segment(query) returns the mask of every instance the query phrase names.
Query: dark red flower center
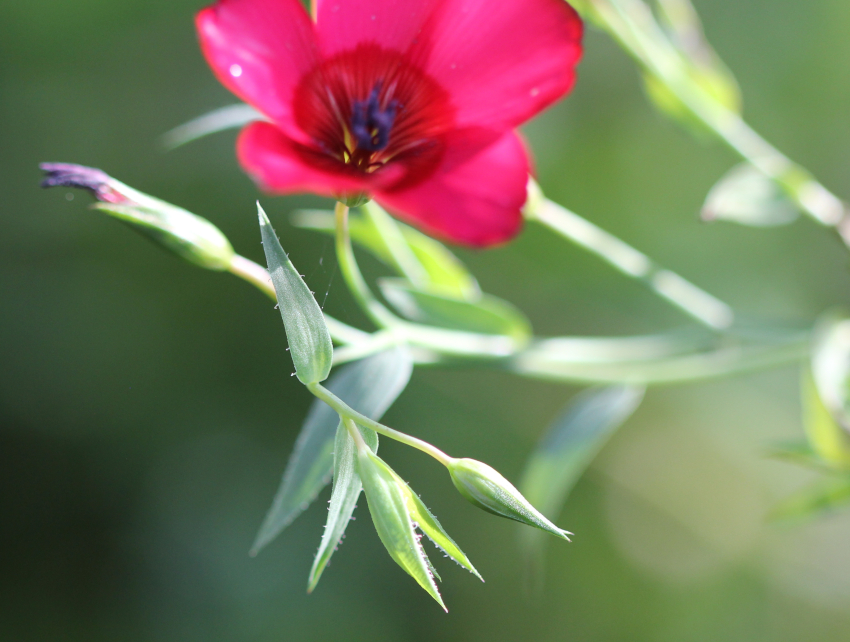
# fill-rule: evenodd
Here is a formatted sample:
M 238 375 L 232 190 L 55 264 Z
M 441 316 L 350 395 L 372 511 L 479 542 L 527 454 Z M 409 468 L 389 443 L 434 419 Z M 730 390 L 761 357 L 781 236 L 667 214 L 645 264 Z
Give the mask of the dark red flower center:
M 394 187 L 409 186 L 426 178 L 438 164 L 445 148 L 444 136 L 452 127 L 454 117 L 448 94 L 434 81 L 398 53 L 368 43 L 325 60 L 303 78 L 295 91 L 294 112 L 296 122 L 312 141 L 312 150 L 305 150 L 313 163 L 332 165 L 334 170 L 380 179 L 385 174 Z M 390 165 L 395 169 L 390 177 Z

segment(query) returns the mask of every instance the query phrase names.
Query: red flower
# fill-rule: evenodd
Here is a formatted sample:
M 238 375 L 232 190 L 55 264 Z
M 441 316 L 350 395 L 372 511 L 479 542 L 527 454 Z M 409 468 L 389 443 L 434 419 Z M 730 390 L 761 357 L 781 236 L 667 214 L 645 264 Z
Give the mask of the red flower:
M 317 20 L 314 24 L 298 0 L 221 0 L 196 16 L 203 51 L 219 79 L 233 92 L 265 114 L 273 122 L 256 122 L 243 129 L 236 146 L 241 163 L 262 187 L 274 193 L 311 192 L 341 198 L 371 196 L 393 213 L 433 235 L 466 245 L 487 246 L 511 239 L 520 229 L 530 160 L 515 128 L 567 93 L 575 79 L 574 68 L 581 55 L 582 24 L 576 13 L 562 0 L 318 0 Z

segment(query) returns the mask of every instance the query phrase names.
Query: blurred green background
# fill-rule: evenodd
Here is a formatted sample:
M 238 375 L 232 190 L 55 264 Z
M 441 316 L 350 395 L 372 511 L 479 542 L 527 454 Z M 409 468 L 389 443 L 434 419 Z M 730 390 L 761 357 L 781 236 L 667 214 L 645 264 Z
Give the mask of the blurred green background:
M 66 161 L 101 167 L 118 179 L 211 219 L 250 258 L 262 259 L 254 207 L 257 191 L 235 164 L 232 131 L 165 154 L 158 141 L 163 132 L 199 114 L 235 101 L 210 74 L 198 50 L 191 20 L 200 3 L 183 0 L 31 0 L 0 3 L 0 522 L 0 640 L 304 640 L 803 641 L 847 639 L 850 614 L 850 512 L 792 526 L 766 524 L 764 514 L 775 501 L 806 483 L 809 473 L 762 456 L 770 443 L 800 435 L 797 371 L 791 368 L 704 384 L 656 388 L 581 480 L 557 523 L 577 533 L 571 545 L 551 541 L 545 593 L 525 594 L 514 525 L 473 509 L 456 494 L 443 470 L 423 455 L 384 440 L 382 453 L 426 500 L 486 578 L 484 586 L 453 564 L 440 564 L 448 616 L 387 557 L 362 506 L 314 595 L 305 595 L 307 574 L 322 531 L 327 494 L 254 560 L 246 554 L 275 489 L 310 399 L 291 373 L 280 317 L 266 298 L 233 277 L 198 270 L 161 251 L 107 217 L 86 210 L 87 194 L 39 190 L 39 161 Z M 737 160 L 717 144 L 692 138 L 645 103 L 633 64 L 603 35 L 591 28 L 574 95 L 526 127 L 546 192 L 736 306 L 744 317 L 805 326 L 825 308 L 848 302 L 848 253 L 837 240 L 806 220 L 772 231 L 700 223 L 696 216 L 707 189 Z M 696 0 L 710 38 L 743 86 L 746 116 L 755 128 L 844 197 L 850 196 L 850 4 L 845 0 Z M 529 228 L 513 245 L 489 252 L 460 252 L 487 289 L 527 310 L 540 334 L 630 334 L 688 325 L 688 319 L 592 258 L 541 230 Z M 477 370 L 417 370 L 409 388 L 385 418 L 387 423 L 427 439 L 454 455 L 481 458 L 515 481 L 540 434 L 576 389 Z M 362 323 L 339 278 L 329 240 L 288 226 L 287 213 L 318 198 L 261 198 L 288 251 L 332 314 Z

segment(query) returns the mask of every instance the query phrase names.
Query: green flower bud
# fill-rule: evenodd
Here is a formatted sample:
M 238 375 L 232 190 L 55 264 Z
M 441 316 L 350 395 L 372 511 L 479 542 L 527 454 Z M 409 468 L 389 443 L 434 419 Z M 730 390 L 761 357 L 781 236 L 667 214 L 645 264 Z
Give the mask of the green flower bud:
M 99 201 L 91 206 L 119 219 L 179 256 L 206 269 L 221 271 L 228 269 L 234 256 L 234 251 L 229 241 L 220 230 L 208 221 L 183 209 L 135 190 L 112 178 L 98 169 L 63 163 L 45 163 L 40 166 L 46 174 L 41 187 L 63 186 L 85 189 L 91 192 Z
M 448 465 L 453 483 L 462 495 L 473 504 L 486 511 L 544 530 L 569 541 L 570 532 L 558 528 L 532 506 L 512 484 L 493 468 L 479 461 L 464 458 L 452 460 Z

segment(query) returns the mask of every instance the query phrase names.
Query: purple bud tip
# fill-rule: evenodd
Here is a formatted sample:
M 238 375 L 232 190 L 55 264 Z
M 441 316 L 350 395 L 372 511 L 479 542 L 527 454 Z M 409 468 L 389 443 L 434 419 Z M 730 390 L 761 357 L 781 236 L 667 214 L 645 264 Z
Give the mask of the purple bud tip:
M 43 163 L 39 166 L 46 174 L 41 183 L 41 187 L 46 188 L 61 186 L 85 189 L 91 192 L 98 200 L 115 203 L 125 200 L 122 196 L 115 192 L 109 184 L 110 178 L 106 173 L 98 169 L 79 165 L 63 163 Z

